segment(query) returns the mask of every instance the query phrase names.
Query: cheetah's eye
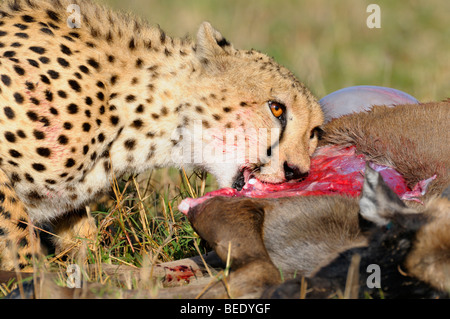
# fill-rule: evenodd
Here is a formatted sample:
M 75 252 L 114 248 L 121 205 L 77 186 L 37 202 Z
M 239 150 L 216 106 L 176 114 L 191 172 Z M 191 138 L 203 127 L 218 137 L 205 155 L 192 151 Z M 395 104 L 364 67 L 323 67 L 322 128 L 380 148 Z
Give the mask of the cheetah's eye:
M 269 101 L 268 104 L 272 113 L 276 118 L 280 118 L 283 114 L 285 110 L 285 106 L 282 104 L 278 102 L 273 101 Z

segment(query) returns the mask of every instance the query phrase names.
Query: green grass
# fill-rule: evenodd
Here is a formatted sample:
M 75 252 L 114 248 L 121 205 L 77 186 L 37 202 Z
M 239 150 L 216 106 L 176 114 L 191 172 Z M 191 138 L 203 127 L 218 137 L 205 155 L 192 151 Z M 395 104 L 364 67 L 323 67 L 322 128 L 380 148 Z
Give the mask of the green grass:
M 188 176 L 185 172 L 172 169 L 165 169 L 147 173 L 140 176 L 126 176 L 115 181 L 110 196 L 105 196 L 101 202 L 91 206 L 91 214 L 95 219 L 98 226 L 97 239 L 95 243 L 86 243 L 85 250 L 81 249 L 81 256 L 85 255 L 86 262 L 81 262 L 84 268 L 87 264 L 96 265 L 95 270 L 84 277 L 89 281 L 102 283 L 107 286 L 122 287 L 123 282 L 117 282 L 116 278 L 112 278 L 102 271 L 102 264 L 126 265 L 136 268 L 147 267 L 153 264 L 185 258 L 207 252 L 199 238 L 184 215 L 176 208 L 183 198 L 200 196 L 216 187 L 211 177 L 201 174 L 192 173 Z M 58 283 L 64 286 L 67 278 L 66 270 L 69 265 L 75 263 L 80 263 L 80 259 L 66 259 L 60 256 L 48 255 L 45 268 L 38 262 L 40 271 L 51 270 L 60 273 L 60 279 Z M 9 283 L 0 285 L 0 298 L 18 286 Z M 142 288 L 142 284 L 131 286 Z
M 414 96 L 421 101 L 440 100 L 449 97 L 448 88 L 450 81 L 450 23 L 448 17 L 450 2 L 445 0 L 375 1 L 365 0 L 361 1 L 349 0 L 332 1 L 328 0 L 309 1 L 289 0 L 274 1 L 268 0 L 230 0 L 224 1 L 198 0 L 194 1 L 176 0 L 137 0 L 133 1 L 103 0 L 108 5 L 138 14 L 152 23 L 160 25 L 169 35 L 182 37 L 188 34 L 194 38 L 201 21 L 208 20 L 237 48 L 255 48 L 272 56 L 295 73 L 300 80 L 307 84 L 319 98 L 343 87 L 365 84 L 387 86 L 402 90 Z M 373 2 L 379 4 L 381 9 L 381 29 L 369 29 L 366 25 L 366 7 Z
M 143 256 L 149 257 L 153 263 L 170 261 L 188 257 L 198 254 L 194 245 L 194 240 L 199 244 L 199 239 L 183 214 L 178 211 L 177 207 L 182 198 L 201 196 L 206 190 L 201 191 L 202 185 L 207 183 L 194 173 L 186 180 L 183 172 L 179 172 L 175 170 L 162 170 L 151 176 L 144 176 L 139 182 L 136 176 L 127 176 L 113 188 L 114 194 L 114 199 L 110 201 L 111 206 L 92 212 L 99 225 L 99 236 L 97 245 L 99 252 L 91 258 L 91 262 L 124 263 L 139 267 L 143 267 Z

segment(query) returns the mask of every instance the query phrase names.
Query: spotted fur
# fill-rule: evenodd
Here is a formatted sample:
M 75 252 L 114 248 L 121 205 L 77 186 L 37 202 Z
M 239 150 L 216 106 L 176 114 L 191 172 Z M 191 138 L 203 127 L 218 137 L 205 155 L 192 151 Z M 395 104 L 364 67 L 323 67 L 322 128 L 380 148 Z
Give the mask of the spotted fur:
M 29 237 L 15 230 L 23 219 L 37 225 L 58 220 L 69 211 L 76 210 L 110 187 L 112 175 L 119 176 L 126 172 L 140 172 L 147 169 L 169 166 L 179 167 L 184 163 L 172 153 L 183 146 L 179 135 L 173 133 L 184 129 L 191 132 L 195 120 L 215 132 L 224 133 L 227 128 L 283 128 L 279 144 L 279 164 L 272 175 L 262 174 L 263 162 L 253 164 L 254 174 L 262 180 L 276 182 L 285 181 L 286 167 L 303 173 L 309 170 L 309 157 L 317 145 L 314 129 L 322 123 L 323 117 L 319 105 L 309 90 L 288 71 L 263 54 L 256 51 L 237 50 L 208 23 L 201 24 L 196 40 L 171 38 L 160 29 L 129 15 L 117 13 L 86 0 L 8 0 L 0 6 L 0 172 L 10 196 L 18 203 L 13 207 L 3 204 L 0 219 L 0 240 L 5 248 L 12 237 L 17 236 L 16 243 Z M 210 172 L 216 176 L 221 186 L 230 186 L 243 167 L 249 165 L 248 160 L 228 165 L 201 162 L 194 165 Z M 272 100 L 286 106 L 286 116 L 284 125 L 269 112 L 268 104 Z M 70 3 L 80 7 L 80 28 L 70 28 L 67 21 L 72 13 L 66 9 Z M 32 249 L 25 243 L 19 250 L 18 264 L 23 268 Z M 4 247 L 2 256 L 4 265 L 10 268 L 14 261 Z

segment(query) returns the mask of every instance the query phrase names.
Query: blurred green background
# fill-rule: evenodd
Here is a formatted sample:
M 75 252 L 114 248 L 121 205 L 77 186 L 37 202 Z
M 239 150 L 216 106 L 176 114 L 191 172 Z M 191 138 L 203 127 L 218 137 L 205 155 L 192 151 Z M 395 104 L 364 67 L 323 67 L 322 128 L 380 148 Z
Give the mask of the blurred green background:
M 260 0 L 199 0 L 195 1 L 177 0 L 98 0 L 112 7 L 134 13 L 161 27 L 168 35 L 181 37 L 188 34 L 194 39 L 198 27 L 203 20 L 209 21 L 237 48 L 247 49 L 254 48 L 274 57 L 279 63 L 287 67 L 320 98 L 327 94 L 344 87 L 356 85 L 376 85 L 392 87 L 407 92 L 421 101 L 440 100 L 450 97 L 448 88 L 450 83 L 450 0 L 377 1 L 343 0 L 338 1 Z M 377 3 L 381 9 L 381 29 L 369 29 L 365 23 L 369 15 L 365 10 L 370 3 Z

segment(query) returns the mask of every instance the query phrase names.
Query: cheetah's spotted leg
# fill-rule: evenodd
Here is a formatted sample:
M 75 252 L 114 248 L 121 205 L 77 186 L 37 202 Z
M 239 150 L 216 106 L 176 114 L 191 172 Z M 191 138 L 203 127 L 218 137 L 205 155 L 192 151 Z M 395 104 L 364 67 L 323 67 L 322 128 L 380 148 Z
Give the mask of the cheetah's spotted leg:
M 53 231 L 55 235 L 52 240 L 55 246 L 55 251 L 56 255 L 62 254 L 71 257 L 77 257 L 84 242 L 90 249 L 94 249 L 97 232 L 97 227 L 94 218 L 84 208 L 78 210 L 72 211 L 63 215 L 52 222 Z
M 5 270 L 10 270 L 19 269 L 27 271 L 31 270 L 31 259 L 39 252 L 40 248 L 35 232 L 29 220 L 24 204 L 20 201 L 11 185 L 10 181 L 6 174 L 0 169 L 0 269 Z

